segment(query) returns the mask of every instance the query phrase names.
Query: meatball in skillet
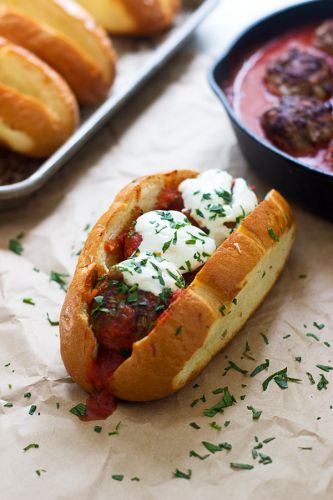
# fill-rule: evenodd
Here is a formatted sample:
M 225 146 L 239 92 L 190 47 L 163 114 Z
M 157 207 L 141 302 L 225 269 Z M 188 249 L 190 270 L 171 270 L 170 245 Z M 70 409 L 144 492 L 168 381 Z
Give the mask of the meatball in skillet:
M 277 146 L 284 151 L 298 155 L 315 152 L 318 147 L 326 145 L 333 136 L 333 122 L 332 105 L 328 102 L 323 102 L 315 97 L 293 96 L 284 96 L 280 100 L 278 105 L 270 109 L 263 114 L 261 118 L 261 124 L 268 138 Z
M 316 29 L 315 34 L 314 42 L 317 47 L 333 56 L 333 21 L 327 21 L 322 24 Z
M 288 95 L 296 95 L 313 96 L 326 101 L 332 94 L 332 87 L 333 75 L 330 67 L 324 58 L 315 55 L 305 51 L 301 51 L 297 48 L 293 48 L 284 55 L 268 64 L 266 70 L 265 81 L 269 90 L 273 93 L 281 96 Z

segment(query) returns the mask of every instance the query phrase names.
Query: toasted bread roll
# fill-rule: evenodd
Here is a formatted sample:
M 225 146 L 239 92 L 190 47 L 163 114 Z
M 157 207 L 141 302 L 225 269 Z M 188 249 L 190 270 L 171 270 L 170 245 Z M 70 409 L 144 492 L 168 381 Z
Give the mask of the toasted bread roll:
M 81 104 L 95 104 L 106 96 L 115 76 L 115 54 L 112 48 L 111 43 L 103 29 L 98 27 L 92 17 L 78 5 L 70 0 L 36 0 L 32 1 L 20 0 L 0 0 L 0 35 L 29 50 L 46 62 L 63 76 L 74 92 Z
M 206 366 L 212 357 L 230 341 L 260 304 L 275 282 L 285 264 L 293 243 L 295 232 L 295 223 L 290 207 L 280 194 L 273 190 L 218 248 L 203 266 L 189 286 L 181 291 L 161 315 L 148 335 L 133 344 L 132 353 L 114 372 L 107 380 L 107 389 L 118 398 L 133 401 L 154 400 L 168 395 L 180 389 Z M 91 380 L 91 374 L 98 351 L 98 344 L 89 322 L 89 310 L 96 282 L 118 259 L 116 249 L 106 252 L 106 243 L 117 238 L 131 227 L 131 223 L 141 211 L 146 212 L 154 209 L 162 192 L 178 185 L 185 179 L 195 177 L 197 172 L 185 170 L 145 177 L 130 185 L 120 192 L 108 211 L 101 217 L 92 230 L 81 253 L 74 277 L 67 294 L 60 318 L 61 352 L 64 363 L 72 378 L 88 392 L 95 390 Z
M 33 157 L 45 157 L 53 153 L 74 131 L 78 121 L 78 110 L 76 100 L 66 82 L 52 69 L 38 58 L 28 51 L 0 37 L 0 140 L 1 144 L 17 152 Z
M 156 34 L 162 31 L 170 26 L 176 13 L 180 7 L 181 0 L 152 0 L 148 2 L 144 0 L 78 0 L 96 19 L 102 26 L 111 33 L 117 35 L 129 35 L 144 36 Z

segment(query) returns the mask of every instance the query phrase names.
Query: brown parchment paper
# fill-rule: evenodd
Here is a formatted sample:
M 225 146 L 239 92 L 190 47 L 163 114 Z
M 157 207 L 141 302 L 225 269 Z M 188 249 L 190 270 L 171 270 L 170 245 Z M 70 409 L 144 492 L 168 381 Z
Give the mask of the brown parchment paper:
M 49 325 L 46 314 L 54 321 L 58 319 L 65 293 L 50 278 L 51 271 L 72 275 L 79 251 L 86 236 L 85 225 L 92 224 L 108 206 L 120 188 L 137 176 L 174 168 L 224 168 L 256 185 L 261 197 L 271 186 L 262 183 L 242 159 L 227 119 L 206 81 L 207 69 L 231 34 L 264 10 L 260 1 L 250 3 L 234 0 L 221 5 L 182 54 L 178 56 L 42 190 L 23 206 L 0 214 L 0 499 L 179 499 L 319 499 L 333 499 L 333 373 L 319 370 L 316 364 L 333 365 L 333 225 L 294 206 L 298 227 L 296 244 L 283 275 L 264 303 L 229 347 L 216 357 L 195 382 L 177 394 L 158 402 L 139 404 L 120 403 L 117 412 L 105 421 L 84 423 L 69 412 L 70 408 L 85 400 L 85 394 L 68 377 L 60 359 L 58 327 Z M 203 410 L 218 401 L 221 396 L 212 394 L 214 388 L 228 386 L 238 403 L 212 418 L 204 417 Z M 289 376 L 301 379 L 301 383 L 289 383 L 289 389 L 281 390 L 273 381 L 264 393 L 261 382 L 270 374 L 287 366 Z M 269 368 L 253 378 L 231 370 L 222 375 L 230 359 L 249 372 L 266 359 L 270 360 Z M 201 455 L 208 453 L 201 442 L 232 443 L 232 449 L 211 454 L 204 460 L 188 455 L 191 449 Z M 273 463 L 265 465 L 252 458 L 251 451 L 256 444 L 255 435 L 260 442 L 269 437 L 276 438 L 257 450 L 271 457 Z M 24 231 L 23 252 L 20 257 L 8 250 L 8 241 Z M 255 465 L 252 470 L 232 471 L 230 461 Z M 193 472 L 190 480 L 172 477 L 176 469 Z M 329 381 L 326 391 L 316 388 L 322 372 Z M 262 411 L 260 420 L 253 420 L 248 404 Z M 255 361 L 242 357 L 247 341 Z M 306 371 L 313 375 L 316 384 L 311 386 Z M 33 298 L 34 306 L 21 302 L 25 298 Z M 274 0 L 270 8 L 288 3 Z M 209 424 L 215 421 L 223 430 L 213 429 Z M 121 482 L 111 478 L 118 474 L 125 475 Z M 40 447 L 23 451 L 32 442 Z M 31 405 L 37 405 L 36 413 L 29 415 Z M 318 336 L 319 341 L 305 335 L 312 332 Z M 119 434 L 109 436 L 119 423 Z M 95 424 L 102 427 L 100 434 L 94 431 Z M 190 427 L 190 422 L 196 422 L 201 429 Z M 320 331 L 313 322 L 325 325 Z M 260 334 L 267 335 L 268 346 Z

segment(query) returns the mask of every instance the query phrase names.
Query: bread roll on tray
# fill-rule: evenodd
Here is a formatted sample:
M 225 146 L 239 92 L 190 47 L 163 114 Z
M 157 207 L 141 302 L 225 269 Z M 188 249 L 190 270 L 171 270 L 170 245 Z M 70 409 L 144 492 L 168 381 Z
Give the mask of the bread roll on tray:
M 52 69 L 38 58 L 28 51 L 0 37 L 0 143 L 13 151 L 32 157 L 46 157 L 53 153 L 74 131 L 78 121 L 78 110 L 76 100 L 66 82 Z
M 115 77 L 115 64 L 116 58 L 109 39 L 103 29 L 98 27 L 92 16 L 79 5 L 71 0 L 0 0 L 0 35 L 25 48 L 34 53 L 61 74 L 71 87 L 81 104 L 94 104 L 105 98 Z
M 181 4 L 181 0 L 151 0 L 148 2 L 145 0 L 78 0 L 81 5 L 85 7 L 106 30 L 115 35 L 127 35 L 144 36 L 156 34 L 164 30 L 170 26 L 176 13 L 179 9 Z
M 282 196 L 273 189 L 259 205 L 256 196 L 243 179 L 234 179 L 225 171 L 211 170 L 199 175 L 196 171 L 180 170 L 146 177 L 130 184 L 118 194 L 110 208 L 98 221 L 90 233 L 80 256 L 73 280 L 68 290 L 60 318 L 61 352 L 65 366 L 74 380 L 87 391 L 93 393 L 88 400 L 86 418 L 105 418 L 115 407 L 114 397 L 131 401 L 147 401 L 164 397 L 180 389 L 203 369 L 214 355 L 232 339 L 263 300 L 277 279 L 285 264 L 294 240 L 295 222 L 290 208 Z

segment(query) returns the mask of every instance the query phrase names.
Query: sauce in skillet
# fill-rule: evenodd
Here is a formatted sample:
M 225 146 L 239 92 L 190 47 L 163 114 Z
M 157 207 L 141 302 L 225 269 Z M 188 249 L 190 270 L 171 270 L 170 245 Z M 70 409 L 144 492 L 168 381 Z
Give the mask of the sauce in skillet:
M 318 49 L 313 45 L 314 35 L 315 30 L 319 24 L 314 25 L 309 25 L 299 29 L 291 31 L 267 43 L 250 55 L 242 64 L 230 85 L 227 86 L 226 92 L 235 111 L 242 121 L 251 131 L 267 140 L 265 133 L 260 123 L 260 117 L 264 112 L 278 104 L 279 98 L 268 91 L 264 81 L 265 72 L 268 64 L 273 60 L 288 52 L 291 48 L 295 47 L 325 58 L 333 70 L 333 57 L 325 52 Z M 333 138 L 326 148 L 317 149 L 313 154 L 302 155 L 292 154 L 295 158 L 316 168 L 330 172 L 333 172 Z M 331 161 L 327 159 L 331 156 Z

